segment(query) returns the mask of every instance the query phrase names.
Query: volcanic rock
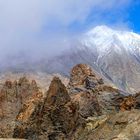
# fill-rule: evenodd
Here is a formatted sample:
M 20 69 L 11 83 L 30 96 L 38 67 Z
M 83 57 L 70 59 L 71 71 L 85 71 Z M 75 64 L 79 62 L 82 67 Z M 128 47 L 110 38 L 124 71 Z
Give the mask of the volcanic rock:
M 20 110 L 18 107 L 16 114 L 12 118 L 10 112 L 9 121 L 14 120 L 14 124 L 10 123 L 12 127 L 7 127 L 0 132 L 8 135 L 1 135 L 5 137 L 13 135 L 14 138 L 21 138 L 31 140 L 97 140 L 101 139 L 108 140 L 130 140 L 139 139 L 140 129 L 139 125 L 140 121 L 140 92 L 133 95 L 129 95 L 121 90 L 111 85 L 107 85 L 102 78 L 99 77 L 88 65 L 84 64 L 78 64 L 72 69 L 69 83 L 67 87 L 64 85 L 58 77 L 54 77 L 47 92 L 43 95 L 38 89 L 36 82 L 33 80 L 32 82 L 28 81 L 25 77 L 20 79 L 21 80 L 13 82 L 9 81 L 6 81 L 1 91 L 0 97 L 2 110 L 0 114 L 5 114 L 5 109 L 2 107 L 5 102 L 5 106 L 10 103 L 15 105 L 15 101 L 20 101 Z M 7 121 L 6 116 L 2 116 Z M 16 115 L 16 117 L 16 122 L 14 119 Z M 14 107 L 13 111 L 16 109 Z M 19 111 L 18 116 L 17 113 Z
M 19 81 L 15 81 L 13 82 L 9 80 L 6 81 L 3 85 L 0 91 L 0 137 L 4 138 L 11 137 L 12 137 L 13 130 L 15 126 L 15 121 L 16 117 L 23 105 L 24 104 L 26 104 L 26 101 L 30 99 L 31 96 L 35 96 L 35 95 L 40 93 L 41 94 L 37 85 L 35 85 L 33 86 L 31 82 L 26 79 L 26 77 L 22 77 L 24 78 L 20 78 Z
M 102 83 L 103 83 L 102 79 L 98 79 L 95 75 L 95 74 L 91 68 L 89 68 L 91 67 L 85 64 L 79 64 L 74 67 L 73 68 L 71 72 L 69 86 L 72 87 L 78 87 L 83 86 L 87 88 L 94 88 L 97 84 Z
M 112 113 L 120 110 L 120 106 L 119 106 L 121 102 L 118 102 L 118 98 L 122 98 L 125 96 L 120 93 L 120 90 L 111 86 L 105 85 L 103 79 L 97 76 L 89 66 L 85 64 L 78 64 L 72 69 L 71 74 L 70 81 L 68 87 L 70 94 L 73 100 L 74 101 L 78 102 L 80 106 L 80 114 L 85 118 L 89 117 L 90 116 L 98 116 L 103 114 Z
M 140 111 L 138 110 L 132 110 L 130 111 L 126 111 L 117 113 L 112 115 L 97 117 L 88 118 L 86 126 L 81 132 L 80 130 L 80 135 L 77 134 L 75 135 L 73 140 L 75 139 L 78 140 L 101 140 L 99 139 L 108 140 L 139 140 L 140 138 L 140 126 L 138 125 L 140 122 Z
M 49 139 L 50 140 L 67 139 L 73 132 L 76 128 L 79 122 L 78 119 L 79 119 L 78 106 L 76 103 L 73 103 L 66 89 L 66 88 L 59 78 L 55 77 L 54 77 L 48 90 L 47 95 L 43 102 L 38 103 L 31 115 L 30 115 L 25 123 L 24 120 L 18 119 L 17 118 L 18 124 L 14 131 L 14 135 L 12 135 L 16 138 L 21 138 L 39 140 Z M 22 112 L 26 112 L 26 108 L 25 110 Z

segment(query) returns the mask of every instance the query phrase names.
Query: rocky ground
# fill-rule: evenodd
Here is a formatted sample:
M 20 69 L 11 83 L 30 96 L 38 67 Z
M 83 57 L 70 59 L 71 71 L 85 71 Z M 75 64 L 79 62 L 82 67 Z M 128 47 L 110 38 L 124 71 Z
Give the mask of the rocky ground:
M 0 113 L 0 138 L 18 138 L 32 140 L 140 140 L 140 94 L 130 95 L 112 86 L 106 84 L 102 78 L 96 75 L 92 69 L 88 65 L 82 64 L 78 64 L 71 70 L 70 79 L 67 85 L 64 79 L 63 80 L 57 76 L 54 77 L 51 82 L 48 90 L 45 92 L 39 88 L 35 80 L 30 81 L 25 77 L 19 79 L 14 82 L 7 81 L 2 85 L 0 95 L 1 104 Z

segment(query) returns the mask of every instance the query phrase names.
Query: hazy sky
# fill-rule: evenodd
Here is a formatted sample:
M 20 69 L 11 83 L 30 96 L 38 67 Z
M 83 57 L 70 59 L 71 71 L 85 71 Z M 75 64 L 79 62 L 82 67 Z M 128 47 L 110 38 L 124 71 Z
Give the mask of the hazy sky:
M 29 52 L 33 55 L 44 54 L 52 50 L 53 54 L 56 50 L 62 49 L 62 40 L 81 33 L 92 28 L 97 25 L 105 24 L 113 27 L 120 28 L 131 29 L 136 32 L 140 32 L 140 0 L 0 0 L 0 53 L 1 57 L 3 56 L 10 55 L 16 52 L 23 51 Z

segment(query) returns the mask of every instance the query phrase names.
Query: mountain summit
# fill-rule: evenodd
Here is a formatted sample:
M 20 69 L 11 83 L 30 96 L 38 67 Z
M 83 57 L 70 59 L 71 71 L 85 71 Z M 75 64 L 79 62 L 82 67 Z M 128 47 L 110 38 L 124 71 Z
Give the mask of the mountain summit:
M 78 38 L 77 37 L 76 41 L 70 42 L 71 46 L 70 49 L 68 49 L 64 52 L 58 56 L 50 60 L 48 64 L 47 63 L 48 68 L 47 71 L 51 73 L 56 72 L 63 74 L 68 75 L 69 69 L 71 69 L 75 64 L 80 63 L 86 63 L 93 67 L 95 71 L 111 82 L 118 86 L 121 89 L 130 93 L 132 93 L 136 92 L 140 90 L 139 86 L 140 78 L 140 35 L 137 34 L 132 32 L 126 31 L 121 31 L 112 29 L 106 26 L 98 26 L 83 34 Z
M 93 47 L 93 45 L 100 46 L 99 50 L 100 49 L 105 51 L 105 50 L 110 48 L 113 44 L 115 45 L 114 48 L 115 49 L 118 51 L 119 51 L 119 47 L 117 49 L 117 45 L 118 46 L 123 46 L 125 50 L 134 52 L 140 45 L 140 35 L 137 34 L 132 32 L 127 31 L 115 30 L 112 29 L 106 26 L 97 26 L 83 35 L 83 38 L 80 39 L 84 45 L 88 46 L 89 47 Z

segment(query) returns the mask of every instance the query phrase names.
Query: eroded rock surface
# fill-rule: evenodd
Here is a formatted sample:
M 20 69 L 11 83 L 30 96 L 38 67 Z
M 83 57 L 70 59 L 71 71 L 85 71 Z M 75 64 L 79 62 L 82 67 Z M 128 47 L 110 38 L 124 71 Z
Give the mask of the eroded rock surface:
M 18 118 L 17 121 L 20 123 L 16 127 L 14 131 L 14 137 L 19 138 L 23 138 L 39 140 L 47 139 L 51 140 L 64 139 L 69 139 L 67 138 L 72 136 L 71 135 L 77 126 L 79 122 L 78 104 L 72 102 L 72 101 L 67 91 L 65 86 L 62 83 L 59 78 L 55 77 L 54 78 L 51 83 L 49 90 L 48 90 L 46 98 L 41 102 L 38 105 L 32 113 L 33 114 L 29 116 L 27 121 L 22 120 Z
M 106 84 L 103 79 L 96 75 L 92 69 L 88 65 L 84 64 L 78 64 L 72 69 L 69 83 L 67 87 L 64 85 L 58 77 L 54 77 L 47 92 L 45 92 L 45 96 L 37 89 L 37 85 L 35 81 L 30 82 L 26 79 L 21 79 L 16 83 L 15 81 L 14 83 L 18 88 L 20 92 L 11 92 L 11 90 L 15 89 L 12 82 L 8 81 L 4 84 L 8 90 L 4 89 L 0 97 L 1 101 L 6 101 L 5 99 L 10 100 L 7 102 L 13 102 L 15 103 L 14 99 L 19 98 L 22 105 L 20 111 L 16 110 L 17 111 L 14 117 L 16 116 L 16 121 L 14 120 L 15 123 L 10 131 L 11 132 L 9 136 L 13 135 L 14 138 L 20 138 L 32 140 L 102 140 L 132 140 L 139 139 L 140 133 L 140 126 L 138 125 L 140 122 L 140 93 L 136 93 L 135 95 L 129 95 L 115 87 Z M 13 98 L 6 94 L 10 92 Z M 18 94 L 16 93 L 21 93 L 24 92 L 27 94 Z M 31 91 L 35 91 L 33 95 Z M 21 86 L 22 85 L 21 89 L 17 86 Z
M 17 81 L 11 82 L 13 81 L 9 81 L 9 80 L 5 82 L 0 91 L 0 137 L 4 137 L 4 138 L 8 137 L 12 137 L 13 132 L 15 125 L 15 120 L 17 115 L 21 109 L 24 103 L 25 105 L 27 100 L 30 100 L 31 97 L 36 95 L 37 94 L 41 94 L 37 85 L 35 81 L 34 80 L 30 82 L 26 77 L 22 77 L 24 78 L 21 78 Z
M 84 117 L 96 116 L 115 112 L 120 110 L 120 107 L 121 99 L 119 103 L 119 99 L 121 98 L 124 98 L 124 96 L 119 90 L 119 89 L 106 85 L 104 83 L 103 79 L 97 76 L 89 66 L 85 64 L 78 64 L 73 68 L 71 72 L 71 76 L 70 81 L 68 87 L 70 94 L 74 101 L 78 102 L 80 105 L 80 114 Z
M 98 117 L 93 117 L 88 119 L 86 125 L 86 126 L 83 130 L 79 130 L 81 135 L 76 134 L 73 139 L 82 140 L 120 140 L 139 140 L 140 138 L 140 126 L 138 125 L 140 121 L 140 111 L 138 110 L 130 110 L 132 111 L 127 111 L 116 113 L 116 114 Z

